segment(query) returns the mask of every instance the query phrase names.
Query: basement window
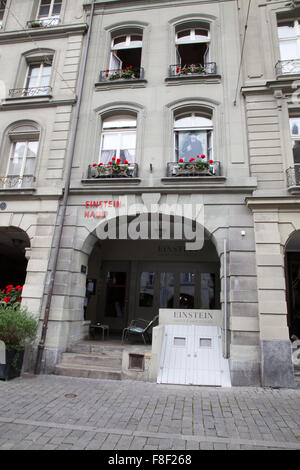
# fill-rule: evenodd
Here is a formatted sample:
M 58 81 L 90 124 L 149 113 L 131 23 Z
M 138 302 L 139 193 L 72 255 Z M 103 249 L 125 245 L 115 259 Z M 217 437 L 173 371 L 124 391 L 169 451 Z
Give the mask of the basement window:
M 129 354 L 129 369 L 134 370 L 144 371 L 144 355 L 136 354 Z

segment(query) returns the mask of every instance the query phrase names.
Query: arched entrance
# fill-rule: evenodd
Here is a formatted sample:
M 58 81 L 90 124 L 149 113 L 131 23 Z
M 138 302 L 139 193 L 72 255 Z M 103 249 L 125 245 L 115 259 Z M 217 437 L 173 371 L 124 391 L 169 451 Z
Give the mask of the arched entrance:
M 15 227 L 0 227 L 0 289 L 5 288 L 8 284 L 17 285 L 22 285 L 25 283 L 27 264 L 27 260 L 25 256 L 26 248 L 30 247 L 29 238 L 25 232 Z
M 220 263 L 216 249 L 212 241 L 207 237 L 201 250 L 195 251 L 186 251 L 184 240 L 97 240 L 89 257 L 87 280 L 86 307 L 85 318 L 93 323 L 107 324 L 111 331 L 120 335 L 122 330 L 132 319 L 141 318 L 149 321 L 157 315 L 160 308 L 185 309 L 220 309 Z
M 295 337 L 300 338 L 300 231 L 295 231 L 290 237 L 285 246 L 285 260 L 286 278 L 287 300 L 288 313 L 287 318 L 290 338 L 292 339 Z

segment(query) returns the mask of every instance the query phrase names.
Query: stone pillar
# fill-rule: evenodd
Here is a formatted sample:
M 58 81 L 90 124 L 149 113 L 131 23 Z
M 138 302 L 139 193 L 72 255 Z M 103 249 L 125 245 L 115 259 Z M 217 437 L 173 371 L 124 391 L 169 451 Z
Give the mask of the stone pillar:
M 283 249 L 281 245 L 278 210 L 274 209 L 266 210 L 254 210 L 257 273 L 258 286 L 259 320 L 261 348 L 262 380 L 262 385 L 272 387 L 295 387 L 291 351 L 291 346 L 287 323 L 287 311 L 285 278 Z

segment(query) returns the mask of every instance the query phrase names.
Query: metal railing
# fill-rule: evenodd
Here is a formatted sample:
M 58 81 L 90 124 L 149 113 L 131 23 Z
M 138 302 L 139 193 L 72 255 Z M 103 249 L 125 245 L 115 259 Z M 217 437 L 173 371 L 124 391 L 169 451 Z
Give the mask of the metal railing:
M 87 179 L 111 178 L 134 178 L 138 177 L 138 166 L 136 163 L 132 164 L 124 164 L 120 164 L 108 165 L 109 164 L 97 165 L 89 165 L 88 168 Z
M 41 96 L 50 95 L 52 92 L 52 87 L 48 86 L 44 86 L 45 87 L 20 88 L 14 89 L 10 89 L 9 92 L 9 97 L 13 98 L 26 97 Z
M 35 180 L 35 176 L 22 176 L 24 177 L 16 176 L 0 176 L 0 190 L 3 189 L 19 189 L 30 188 L 34 187 Z
M 291 167 L 286 170 L 287 179 L 287 183 L 288 187 L 295 186 L 300 186 L 300 164 L 295 164 L 294 167 Z
M 196 76 L 217 75 L 217 67 L 215 62 L 210 62 L 203 64 L 193 64 L 185 65 L 177 64 L 169 66 L 169 77 L 179 76 L 182 77 L 189 76 L 187 77 Z
M 51 17 L 47 18 L 42 18 L 28 21 L 27 23 L 27 27 L 30 28 L 38 28 L 51 27 L 59 25 L 61 23 L 61 19 L 58 17 Z
M 108 69 L 100 72 L 99 81 L 100 82 L 109 82 L 130 80 L 137 79 L 144 79 L 144 69 L 142 68 L 131 67 L 129 68 L 130 67 L 123 69 Z
M 276 65 L 275 66 L 276 76 L 280 75 L 291 74 L 300 74 L 300 59 L 297 59 L 293 60 L 288 60 L 278 61 Z
M 195 163 L 186 162 L 182 163 L 169 162 L 167 165 L 167 177 L 182 177 L 186 176 L 187 177 L 196 176 L 200 177 L 211 176 L 221 176 L 220 166 L 220 162 L 215 162 L 208 165 L 208 168 L 203 168 Z

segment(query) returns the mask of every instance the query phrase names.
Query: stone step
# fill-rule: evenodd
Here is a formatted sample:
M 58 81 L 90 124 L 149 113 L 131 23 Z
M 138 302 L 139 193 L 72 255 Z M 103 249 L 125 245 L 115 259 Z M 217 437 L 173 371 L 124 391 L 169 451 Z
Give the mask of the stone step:
M 73 352 L 62 353 L 61 364 L 74 364 L 83 365 L 100 366 L 102 365 L 107 367 L 116 368 L 121 368 L 122 362 L 122 356 L 119 352 L 114 352 L 106 351 L 99 354 L 82 352 L 81 353 Z
M 74 364 L 61 364 L 56 365 L 54 372 L 57 375 L 69 376 L 74 377 L 90 378 L 97 379 L 102 379 L 121 380 L 121 374 L 122 376 L 121 370 L 115 370 L 108 367 L 101 366 L 97 366 Z
M 108 345 L 103 342 L 104 343 L 96 342 L 81 342 L 71 345 L 67 350 L 67 352 L 77 353 L 81 353 L 110 354 L 122 354 L 124 348 L 123 346 L 115 345 L 117 346 L 112 345 Z

